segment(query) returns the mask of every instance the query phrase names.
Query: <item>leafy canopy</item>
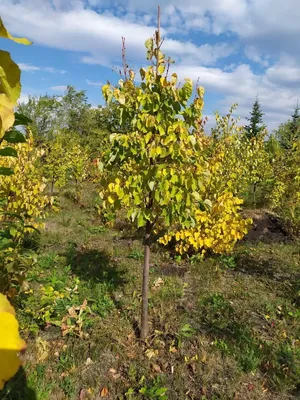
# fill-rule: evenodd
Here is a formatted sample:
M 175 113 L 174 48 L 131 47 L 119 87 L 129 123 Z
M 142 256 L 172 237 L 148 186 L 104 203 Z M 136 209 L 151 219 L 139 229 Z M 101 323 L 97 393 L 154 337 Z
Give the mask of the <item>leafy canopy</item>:
M 153 38 L 146 40 L 147 58 L 154 62 L 147 68 L 140 68 L 141 85 L 135 84 L 135 73 L 131 70 L 121 79 L 116 87 L 109 84 L 103 86 L 102 90 L 106 102 L 114 101 L 118 103 L 120 108 L 121 125 L 129 125 L 128 133 L 115 133 L 111 135 L 111 149 L 107 152 L 104 164 L 103 189 L 101 193 L 104 208 L 109 208 L 115 211 L 121 208 L 127 208 L 127 217 L 139 227 L 157 224 L 169 226 L 176 221 L 187 227 L 195 224 L 194 209 L 202 200 L 199 195 L 205 168 L 205 160 L 201 152 L 202 146 L 201 141 L 197 140 L 197 128 L 200 122 L 203 105 L 204 88 L 198 87 L 193 100 L 193 82 L 189 79 L 185 79 L 184 84 L 179 86 L 176 73 L 169 75 L 169 62 Z

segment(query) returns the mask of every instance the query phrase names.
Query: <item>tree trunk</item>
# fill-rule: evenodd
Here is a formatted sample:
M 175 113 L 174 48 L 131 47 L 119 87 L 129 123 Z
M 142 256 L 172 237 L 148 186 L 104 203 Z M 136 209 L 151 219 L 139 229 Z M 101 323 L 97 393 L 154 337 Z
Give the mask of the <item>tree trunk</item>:
M 256 188 L 257 184 L 255 183 L 254 182 L 253 191 L 253 204 L 255 210 L 256 208 Z
M 53 196 L 54 190 L 54 180 L 52 180 L 51 185 L 51 196 Z
M 142 298 L 141 321 L 141 339 L 145 339 L 148 335 L 149 328 L 148 327 L 148 302 L 149 280 L 149 276 L 150 254 L 150 246 L 151 224 L 147 220 L 146 228 L 144 244 L 144 260 L 143 273 L 142 294 Z

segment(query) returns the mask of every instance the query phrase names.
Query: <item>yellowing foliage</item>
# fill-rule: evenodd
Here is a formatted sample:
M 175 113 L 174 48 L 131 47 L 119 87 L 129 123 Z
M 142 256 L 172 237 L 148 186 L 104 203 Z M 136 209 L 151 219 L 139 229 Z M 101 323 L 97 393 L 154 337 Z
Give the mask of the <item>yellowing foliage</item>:
M 7 130 L 12 127 L 15 119 L 14 116 L 14 107 L 20 95 L 21 88 L 20 79 L 20 69 L 16 63 L 11 58 L 8 52 L 0 50 L 0 140 Z M 30 44 L 31 42 L 24 38 L 15 38 L 8 32 L 3 23 L 0 17 L 0 37 L 6 38 L 22 44 Z
M 169 232 L 158 241 L 166 246 L 172 238 L 176 240 L 176 250 L 181 254 L 185 253 L 191 250 L 200 251 L 204 255 L 208 249 L 216 253 L 227 253 L 231 252 L 236 242 L 244 237 L 252 221 L 243 219 L 239 212 L 242 200 L 236 197 L 230 192 L 225 192 L 214 201 L 212 202 L 211 206 L 204 210 L 196 210 L 195 215 L 196 223 L 194 227 L 187 229 L 174 230 Z
M 88 158 L 87 151 L 78 143 L 79 139 L 75 135 L 69 135 L 63 132 L 60 132 L 56 134 L 55 138 L 49 141 L 43 150 L 43 161 L 41 165 L 43 175 L 44 175 L 51 185 L 51 192 L 53 193 L 55 188 L 64 188 L 70 181 L 74 181 L 77 193 L 81 189 L 81 185 L 87 176 L 88 162 Z
M 20 360 L 17 353 L 25 349 L 26 345 L 19 335 L 19 327 L 16 319 L 14 310 L 4 295 L 0 293 L 0 390 L 2 390 L 6 381 L 8 381 L 18 370 L 21 364 Z
M 25 222 L 36 228 L 40 227 L 45 214 L 45 208 L 53 201 L 44 192 L 46 185 L 46 181 L 42 176 L 37 164 L 40 155 L 33 145 L 33 139 L 28 129 L 27 134 L 27 142 L 15 144 L 14 147 L 17 152 L 17 157 L 7 157 L 3 158 L 2 165 L 12 169 L 14 174 L 6 176 L 0 174 L 0 198 L 4 198 L 8 201 L 1 206 L 2 211 L 16 213 L 23 218 Z M 8 217 L 4 215 L 0 215 L 0 221 Z

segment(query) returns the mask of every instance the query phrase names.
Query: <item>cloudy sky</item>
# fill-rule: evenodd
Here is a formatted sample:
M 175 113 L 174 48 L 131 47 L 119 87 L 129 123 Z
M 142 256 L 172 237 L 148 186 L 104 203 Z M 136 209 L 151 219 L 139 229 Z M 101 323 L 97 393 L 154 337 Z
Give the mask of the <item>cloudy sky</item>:
M 132 67 L 136 68 L 145 64 L 144 42 L 154 32 L 157 16 L 157 5 L 161 4 L 162 16 L 162 31 L 164 38 L 164 52 L 176 60 L 174 68 L 181 78 L 188 77 L 199 81 L 206 90 L 205 114 L 211 117 L 215 109 L 225 114 L 233 103 L 239 103 L 238 112 L 243 121 L 258 94 L 264 113 L 265 121 L 271 131 L 279 123 L 286 120 L 293 111 L 300 93 L 300 9 L 298 0 L 125 0 L 0 0 L 0 16 L 13 35 L 25 36 L 35 43 L 31 46 L 23 46 L 0 39 L 2 49 L 11 51 L 13 58 L 22 68 L 23 91 L 22 98 L 26 99 L 29 94 L 60 94 L 68 84 L 87 91 L 89 100 L 93 105 L 102 104 L 101 84 L 107 80 L 115 81 L 119 78 L 112 68 L 120 65 L 121 53 L 121 37 L 126 36 L 127 56 Z

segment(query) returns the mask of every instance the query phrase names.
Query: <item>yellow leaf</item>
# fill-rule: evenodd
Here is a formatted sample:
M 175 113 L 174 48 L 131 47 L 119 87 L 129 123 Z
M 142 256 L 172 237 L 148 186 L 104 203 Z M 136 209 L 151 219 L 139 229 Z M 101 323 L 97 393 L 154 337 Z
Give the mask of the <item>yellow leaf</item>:
M 1 17 L 0 18 L 0 37 L 6 38 L 14 41 L 20 44 L 28 45 L 32 44 L 32 42 L 25 38 L 18 38 L 14 37 L 8 32 L 3 23 Z
M 10 314 L 15 315 L 15 311 L 13 307 L 11 305 L 7 299 L 5 295 L 0 294 L 0 313 L 5 312 L 12 313 Z
M 14 311 L 4 295 L 0 294 L 0 391 L 4 386 L 5 382 L 11 378 L 18 370 L 21 363 L 17 355 L 18 352 L 25 349 L 26 345 L 24 341 L 20 338 L 18 330 L 18 323 L 14 315 Z
M 20 78 L 21 71 L 17 64 L 11 59 L 9 52 L 4 51 L 0 50 L 0 79 L 1 77 L 0 84 L 0 93 L 4 93 L 7 97 L 9 101 L 15 104 L 19 98 L 21 89 Z
M 15 118 L 14 115 L 14 105 L 3 92 L 1 95 L 0 93 L 0 137 L 2 137 L 6 131 L 10 128 L 11 128 L 14 123 Z
M 100 397 L 107 397 L 109 392 L 107 387 L 103 387 L 100 393 Z

